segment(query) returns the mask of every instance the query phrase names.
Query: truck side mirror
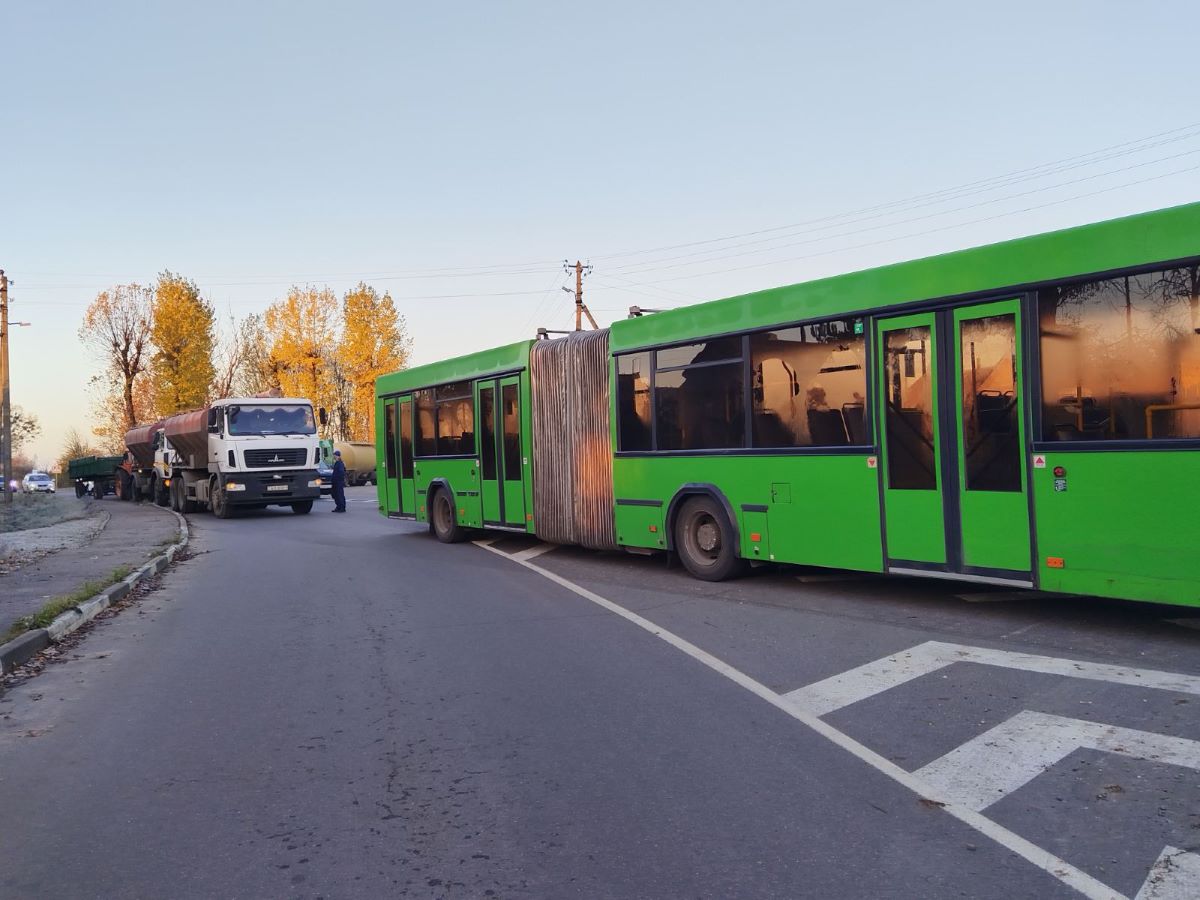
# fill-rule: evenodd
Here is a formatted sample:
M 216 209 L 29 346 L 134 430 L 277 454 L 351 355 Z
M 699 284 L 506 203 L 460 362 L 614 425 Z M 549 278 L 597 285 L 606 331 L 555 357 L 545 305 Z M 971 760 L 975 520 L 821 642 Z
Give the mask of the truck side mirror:
M 322 427 L 327 426 L 328 422 L 328 417 L 326 409 L 324 407 L 320 407 L 318 413 L 319 422 Z
M 208 414 L 208 431 L 211 433 L 219 433 L 220 429 L 220 414 L 218 409 L 214 408 L 210 408 Z

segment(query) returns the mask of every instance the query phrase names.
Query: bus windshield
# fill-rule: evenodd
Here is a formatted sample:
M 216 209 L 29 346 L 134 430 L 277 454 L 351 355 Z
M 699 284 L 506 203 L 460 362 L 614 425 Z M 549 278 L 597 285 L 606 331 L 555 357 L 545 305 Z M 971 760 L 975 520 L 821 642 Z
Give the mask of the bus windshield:
M 312 407 L 305 405 L 243 405 L 227 407 L 227 433 L 234 436 L 298 434 L 305 435 L 315 434 L 316 430 Z

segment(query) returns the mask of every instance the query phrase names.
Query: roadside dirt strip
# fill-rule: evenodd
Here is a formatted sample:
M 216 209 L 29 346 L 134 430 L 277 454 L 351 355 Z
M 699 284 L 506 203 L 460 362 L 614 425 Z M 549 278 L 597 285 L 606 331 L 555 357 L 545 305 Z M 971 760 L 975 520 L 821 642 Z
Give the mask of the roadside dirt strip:
M 189 532 L 186 520 L 182 515 L 172 512 L 178 520 L 179 539 L 163 552 L 135 570 L 123 579 L 59 615 L 45 628 L 34 629 L 0 646 L 0 673 L 7 674 L 34 657 L 38 653 L 62 639 L 96 617 L 102 611 L 124 597 L 143 580 L 165 570 L 189 542 Z

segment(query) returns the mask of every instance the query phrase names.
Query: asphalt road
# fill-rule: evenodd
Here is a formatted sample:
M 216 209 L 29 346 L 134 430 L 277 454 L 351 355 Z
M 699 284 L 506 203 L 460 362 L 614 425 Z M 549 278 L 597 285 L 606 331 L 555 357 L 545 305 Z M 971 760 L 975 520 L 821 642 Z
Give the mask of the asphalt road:
M 1079 897 L 1063 877 L 1094 895 L 1194 887 L 1191 853 L 1200 847 L 1200 735 L 1200 618 L 1190 611 L 1093 601 L 1022 598 L 955 585 L 797 570 L 761 570 L 736 583 L 703 585 L 653 559 L 546 549 L 524 539 L 443 547 L 414 525 L 379 518 L 371 489 L 354 489 L 348 515 L 268 513 L 224 521 L 193 515 L 194 557 L 171 570 L 156 594 L 95 630 L 69 659 L 0 697 L 0 897 Z

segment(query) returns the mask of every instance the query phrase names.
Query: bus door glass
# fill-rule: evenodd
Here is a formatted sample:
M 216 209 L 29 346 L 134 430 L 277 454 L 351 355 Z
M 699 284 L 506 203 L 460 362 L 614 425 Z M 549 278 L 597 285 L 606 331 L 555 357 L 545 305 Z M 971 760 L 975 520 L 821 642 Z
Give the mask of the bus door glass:
M 1026 439 L 1023 392 L 1020 301 L 1007 301 L 958 308 L 953 311 L 954 385 L 957 433 L 955 441 L 963 571 L 996 570 L 998 574 L 1028 579 L 1031 568 L 1030 515 L 1025 454 Z
M 381 499 L 384 503 L 386 513 L 390 515 L 401 511 L 399 482 L 400 470 L 397 452 L 398 448 L 398 400 L 388 398 L 384 403 L 384 420 L 383 434 L 377 445 L 384 450 L 384 464 L 382 468 L 382 478 L 379 483 L 378 490 Z
M 941 417 L 938 386 L 939 365 L 937 328 L 934 313 L 879 320 L 878 324 L 879 386 L 882 454 L 881 471 L 887 556 L 891 567 L 903 567 L 906 562 L 939 568 L 947 563 L 939 429 Z
M 526 520 L 524 480 L 524 473 L 527 469 L 525 454 L 528 450 L 523 445 L 521 435 L 521 414 L 519 398 L 519 376 L 512 376 L 500 380 L 500 409 L 498 418 L 501 426 L 501 452 L 498 464 L 503 500 L 503 523 L 513 526 L 525 526 Z
M 399 429 L 399 510 L 402 515 L 416 516 L 416 498 L 413 455 L 413 407 L 411 396 L 399 399 L 398 407 Z
M 479 457 L 482 510 L 485 524 L 500 524 L 504 522 L 501 490 L 497 462 L 500 453 L 498 441 L 499 437 L 496 425 L 496 381 L 477 382 L 477 392 L 479 432 Z

